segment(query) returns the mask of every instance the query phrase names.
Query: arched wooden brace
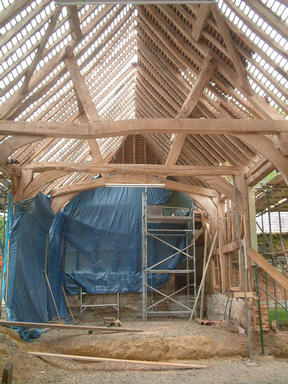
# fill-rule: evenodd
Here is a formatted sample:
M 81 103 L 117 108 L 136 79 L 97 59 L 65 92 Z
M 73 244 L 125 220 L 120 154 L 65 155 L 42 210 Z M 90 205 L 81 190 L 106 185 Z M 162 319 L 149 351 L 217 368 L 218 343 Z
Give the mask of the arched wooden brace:
M 9 156 L 17 149 L 24 145 L 32 143 L 39 140 L 44 139 L 40 136 L 13 136 L 9 138 L 8 138 L 0 144 L 0 164 L 2 164 L 6 163 Z
M 287 185 L 288 185 L 288 158 L 286 158 L 280 150 L 276 148 L 271 140 L 267 137 L 265 135 L 248 133 L 250 134 L 232 134 L 237 137 L 243 141 L 248 145 L 254 149 L 258 153 L 259 153 L 273 164 L 277 170 L 281 173 Z
M 120 184 L 162 184 L 165 189 L 183 191 L 194 200 L 207 212 L 209 216 L 215 220 L 217 216 L 217 211 L 215 205 L 209 197 L 205 197 L 189 191 L 190 185 L 164 179 L 161 179 L 153 177 L 125 176 L 105 176 L 92 182 L 80 184 L 76 184 L 71 186 L 56 190 L 51 192 L 52 204 L 52 208 L 55 214 L 56 212 L 63 207 L 67 200 L 84 190 L 88 190 L 105 186 L 110 183 Z M 191 189 L 193 192 L 193 187 L 191 184 Z M 63 196 L 63 199 L 59 199 Z
M 24 199 L 33 197 L 37 195 L 42 189 L 50 183 L 59 178 L 66 176 L 68 173 L 64 171 L 45 171 L 39 175 L 28 184 L 24 190 Z

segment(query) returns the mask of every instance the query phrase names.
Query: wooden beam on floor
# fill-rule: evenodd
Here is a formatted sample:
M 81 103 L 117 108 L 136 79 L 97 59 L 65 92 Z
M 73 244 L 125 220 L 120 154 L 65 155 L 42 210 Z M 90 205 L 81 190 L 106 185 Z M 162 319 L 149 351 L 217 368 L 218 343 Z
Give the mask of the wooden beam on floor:
M 159 368 L 164 367 L 162 368 L 187 369 L 200 369 L 207 368 L 207 366 L 203 365 L 172 363 L 154 361 L 132 360 L 112 358 L 96 357 L 85 356 L 73 355 L 61 354 L 42 352 L 28 352 L 29 355 L 40 357 L 50 357 L 59 359 L 59 358 L 90 362 L 110 362 L 128 364 L 136 364 L 147 365 L 151 367 L 155 366 L 155 367 Z
M 211 135 L 228 134 L 263 134 L 261 135 L 274 134 L 278 135 L 281 132 L 288 132 L 288 121 L 284 120 L 266 120 L 244 119 L 207 119 L 189 118 L 185 119 L 165 118 L 158 118 L 154 119 L 138 119 L 114 121 L 107 121 L 101 120 L 94 123 L 85 123 L 81 124 L 73 123 L 48 123 L 40 121 L 35 122 L 0 120 L 0 135 L 23 135 L 49 137 L 55 137 L 80 138 L 85 139 L 107 137 L 123 136 L 133 134 L 151 134 L 155 133 L 166 134 L 178 133 L 189 134 L 207 134 Z
M 66 324 L 46 323 L 27 322 L 13 321 L 8 321 L 0 320 L 0 326 L 9 327 L 11 326 L 15 327 L 36 328 L 44 329 L 42 328 L 61 329 L 68 329 L 88 331 L 121 332 L 143 332 L 143 330 L 139 329 L 135 329 L 119 327 L 115 328 L 109 327 L 110 328 L 97 326 L 79 325 Z

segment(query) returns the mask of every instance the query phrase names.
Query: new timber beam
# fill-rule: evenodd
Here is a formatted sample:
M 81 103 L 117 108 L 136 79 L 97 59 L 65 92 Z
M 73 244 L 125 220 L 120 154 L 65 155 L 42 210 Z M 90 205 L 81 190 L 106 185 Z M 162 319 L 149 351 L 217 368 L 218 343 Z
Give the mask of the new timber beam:
M 151 134 L 155 133 L 166 134 L 178 133 L 191 134 L 230 134 L 261 133 L 262 135 L 273 134 L 277 135 L 281 132 L 288 132 L 288 121 L 284 120 L 225 119 L 201 119 L 187 118 L 183 119 L 165 118 L 159 118 L 155 119 L 139 119 L 112 121 L 105 121 L 103 120 L 92 123 L 59 123 L 33 122 L 0 120 L 0 135 L 27 135 L 47 137 L 74 138 L 88 139 L 93 138 L 123 136 L 133 134 Z

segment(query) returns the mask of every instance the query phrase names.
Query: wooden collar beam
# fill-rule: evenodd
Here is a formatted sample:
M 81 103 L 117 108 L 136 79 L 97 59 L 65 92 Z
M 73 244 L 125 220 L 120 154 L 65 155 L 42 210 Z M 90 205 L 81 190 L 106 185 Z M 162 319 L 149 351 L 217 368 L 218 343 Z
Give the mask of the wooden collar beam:
M 111 137 L 134 134 L 151 134 L 155 133 L 164 134 L 180 133 L 187 134 L 207 134 L 211 135 L 220 134 L 244 134 L 249 133 L 272 134 L 280 134 L 280 132 L 288 132 L 288 121 L 284 120 L 264 120 L 242 119 L 199 119 L 189 118 L 185 119 L 163 118 L 157 119 L 141 119 L 110 121 L 98 121 L 94 123 L 81 123 L 80 125 L 75 123 L 55 123 L 14 121 L 4 120 L 0 121 L 0 135 L 27 135 L 47 137 L 91 139 L 92 138 Z
M 179 165 L 166 165 L 144 164 L 98 164 L 94 162 L 84 163 L 53 162 L 42 162 L 40 163 L 34 163 L 26 164 L 22 169 L 28 169 L 34 172 L 54 171 L 77 172 L 81 172 L 99 174 L 107 173 L 116 174 L 123 174 L 125 175 L 130 174 L 162 176 L 228 176 L 237 174 L 244 170 L 240 167 L 234 166 L 201 166 Z

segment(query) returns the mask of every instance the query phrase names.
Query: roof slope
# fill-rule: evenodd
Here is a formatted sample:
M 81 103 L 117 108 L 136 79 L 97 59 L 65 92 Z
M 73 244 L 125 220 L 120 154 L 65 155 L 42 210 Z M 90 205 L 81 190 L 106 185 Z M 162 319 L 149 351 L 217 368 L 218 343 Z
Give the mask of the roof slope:
M 123 120 L 143 118 L 266 119 L 284 119 L 287 115 L 288 31 L 287 27 L 288 9 L 286 2 L 277 0 L 243 0 L 219 1 L 218 5 L 143 5 L 55 6 L 54 2 L 46 0 L 22 1 L 0 0 L 1 41 L 0 86 L 1 97 L 0 120 L 56 122 L 94 122 L 98 120 Z M 139 156 L 148 162 L 185 165 L 240 165 L 249 175 L 261 167 L 267 174 L 273 167 L 250 144 L 230 135 L 188 135 L 148 134 L 144 136 L 145 144 L 138 147 L 137 151 L 149 151 L 153 156 Z M 108 162 L 115 161 L 120 147 L 131 154 L 138 139 L 129 140 L 124 146 L 125 136 L 92 140 L 45 138 L 31 142 L 24 139 L 12 148 L 18 148 L 8 155 L 23 166 L 33 162 L 88 162 L 92 160 Z M 59 172 L 43 176 L 42 189 L 48 193 L 55 188 L 94 179 L 95 174 L 74 172 L 69 174 Z M 222 192 L 223 179 L 218 183 L 206 177 L 189 177 L 180 180 L 200 186 L 212 187 Z M 124 161 L 135 162 L 135 156 L 123 156 Z M 2 144 L 10 138 L 2 136 Z M 34 172 L 34 179 L 40 176 Z

